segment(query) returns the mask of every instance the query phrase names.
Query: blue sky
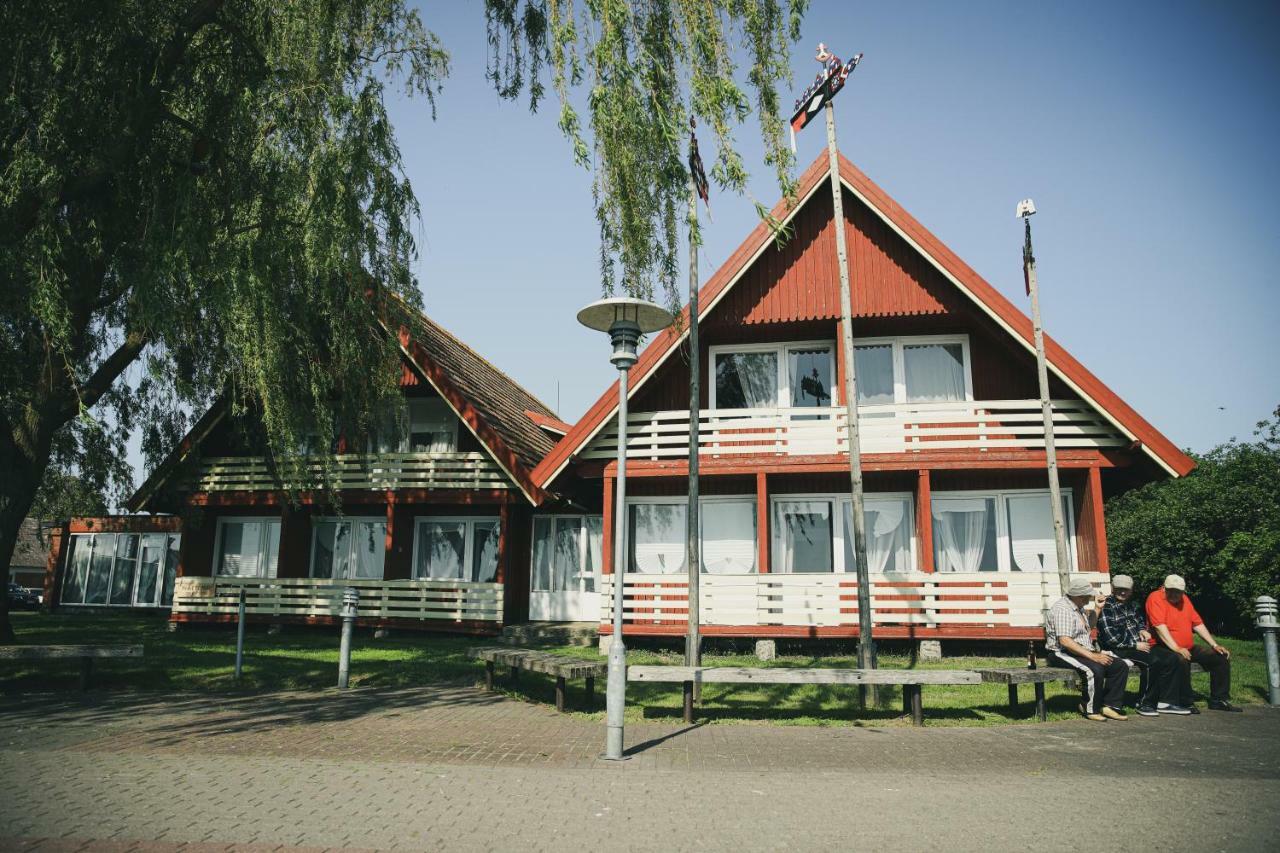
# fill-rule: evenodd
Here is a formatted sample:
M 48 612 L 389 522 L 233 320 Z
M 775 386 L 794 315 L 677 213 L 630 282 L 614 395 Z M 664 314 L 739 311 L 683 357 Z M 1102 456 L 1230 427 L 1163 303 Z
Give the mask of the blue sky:
M 1176 444 L 1201 452 L 1233 436 L 1244 438 L 1280 401 L 1280 300 L 1275 283 L 1280 241 L 1272 202 L 1280 185 L 1274 141 L 1280 137 L 1280 54 L 1273 47 L 1280 24 L 1280 5 L 1165 3 L 813 3 L 794 55 L 795 79 L 787 105 L 817 71 L 812 49 L 821 40 L 840 56 L 867 55 L 837 102 L 839 140 L 845 154 L 972 267 L 1024 309 L 1016 201 L 1030 195 L 1040 210 L 1033 222 L 1046 329 Z M 428 313 L 573 422 L 614 378 L 603 336 L 577 326 L 575 312 L 600 294 L 589 173 L 573 165 L 569 147 L 557 131 L 553 98 L 535 115 L 522 103 L 502 102 L 484 78 L 487 46 L 481 4 L 424 3 L 422 16 L 453 56 L 435 122 L 424 100 L 393 99 L 391 112 L 422 213 L 417 270 Z M 713 190 L 714 224 L 706 224 L 700 266 L 705 281 L 757 222 L 749 200 Z M 779 194 L 762 164 L 754 117 L 737 134 L 753 176 L 751 194 L 771 206 Z M 825 145 L 819 124 L 798 135 L 798 170 L 808 165 Z

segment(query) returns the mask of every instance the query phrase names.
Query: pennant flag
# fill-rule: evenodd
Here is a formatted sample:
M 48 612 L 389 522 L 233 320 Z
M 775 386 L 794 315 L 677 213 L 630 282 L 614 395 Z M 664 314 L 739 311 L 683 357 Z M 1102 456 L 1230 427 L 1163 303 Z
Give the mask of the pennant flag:
M 1027 297 L 1031 295 L 1030 276 L 1031 267 L 1034 263 L 1030 237 L 1029 223 L 1023 249 L 1023 261 L 1024 283 Z
M 690 138 L 690 146 L 688 158 L 689 171 L 693 181 L 696 193 L 706 206 L 710 217 L 709 196 L 709 184 L 700 155 L 696 136 L 691 129 Z M 694 127 L 694 122 L 691 118 L 691 128 Z
M 795 103 L 794 112 L 790 122 L 792 134 L 792 146 L 794 151 L 794 133 L 802 129 L 816 117 L 826 103 L 832 99 L 842 88 L 849 75 L 864 57 L 862 53 L 855 55 L 849 62 L 845 63 L 825 49 L 825 45 L 819 45 L 819 60 L 823 62 L 823 69 Z

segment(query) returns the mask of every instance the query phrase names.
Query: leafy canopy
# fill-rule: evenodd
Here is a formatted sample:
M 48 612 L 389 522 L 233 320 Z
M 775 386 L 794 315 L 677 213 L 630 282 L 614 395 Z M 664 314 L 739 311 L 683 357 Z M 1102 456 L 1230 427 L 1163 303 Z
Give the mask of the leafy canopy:
M 714 137 L 713 177 L 723 188 L 744 192 L 748 175 L 732 133 L 755 109 L 769 165 L 786 197 L 794 198 L 793 156 L 786 144 L 777 82 L 791 80 L 789 44 L 797 39 L 807 0 L 580 0 L 485 0 L 490 50 L 489 75 L 499 94 L 510 99 L 527 90 L 531 108 L 536 109 L 545 93 L 540 73 L 547 67 L 559 102 L 559 126 L 572 145 L 575 159 L 584 166 L 594 164 L 594 202 L 601 240 L 600 263 L 604 290 L 653 299 L 657 290 L 672 308 L 680 306 L 678 282 L 679 224 L 691 196 L 686 160 L 690 118 L 696 118 Z M 584 98 L 588 127 L 584 130 L 579 109 Z M 757 201 L 757 212 L 768 219 L 768 210 Z
M 1113 572 L 1131 574 L 1142 589 L 1158 587 L 1168 573 L 1184 575 L 1196 606 L 1211 628 L 1240 634 L 1251 633 L 1255 596 L 1280 594 L 1280 406 L 1269 420 L 1258 423 L 1253 442 L 1230 441 L 1195 459 L 1199 467 L 1185 478 L 1152 483 L 1108 501 L 1105 509 Z

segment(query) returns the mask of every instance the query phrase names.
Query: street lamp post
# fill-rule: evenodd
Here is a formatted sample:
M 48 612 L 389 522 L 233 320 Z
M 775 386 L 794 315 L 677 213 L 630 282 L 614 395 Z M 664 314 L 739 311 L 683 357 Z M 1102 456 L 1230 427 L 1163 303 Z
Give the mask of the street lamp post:
M 641 335 L 658 331 L 670 325 L 673 315 L 656 304 L 630 297 L 614 297 L 596 301 L 579 311 L 577 319 L 583 326 L 610 334 L 613 350 L 610 360 L 619 372 L 617 469 L 614 524 L 613 593 L 612 631 L 608 655 L 606 701 L 606 759 L 621 760 L 623 756 L 626 673 L 625 646 L 622 637 L 626 548 L 626 442 L 629 369 L 637 362 L 637 349 Z

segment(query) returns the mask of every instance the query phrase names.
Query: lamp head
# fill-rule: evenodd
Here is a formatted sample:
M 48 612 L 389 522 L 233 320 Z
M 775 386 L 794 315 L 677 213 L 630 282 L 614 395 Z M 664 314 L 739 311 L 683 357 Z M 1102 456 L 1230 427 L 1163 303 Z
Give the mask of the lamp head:
M 594 302 L 580 310 L 577 316 L 578 321 L 589 328 L 609 333 L 614 349 L 610 361 L 620 370 L 627 370 L 636 362 L 638 343 L 642 334 L 656 332 L 670 325 L 674 315 L 655 304 L 641 299 L 629 297 L 611 297 Z

